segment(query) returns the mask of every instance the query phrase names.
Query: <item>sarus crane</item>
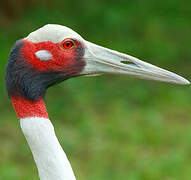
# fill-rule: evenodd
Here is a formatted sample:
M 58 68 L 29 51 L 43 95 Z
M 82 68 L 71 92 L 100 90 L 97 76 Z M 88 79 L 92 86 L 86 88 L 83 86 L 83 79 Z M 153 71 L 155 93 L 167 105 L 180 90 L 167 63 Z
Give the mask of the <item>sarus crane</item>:
M 55 134 L 54 127 L 49 119 L 44 100 L 46 89 L 51 86 L 72 77 L 87 75 L 97 75 L 107 73 L 131 75 L 138 78 L 156 80 L 185 85 L 190 83 L 189 81 L 178 75 L 145 62 L 129 55 L 105 48 L 85 40 L 81 36 L 71 29 L 62 25 L 48 24 L 31 33 L 26 37 L 16 42 L 11 51 L 7 66 L 5 78 L 7 91 L 17 115 L 20 121 L 20 125 L 32 152 L 38 171 L 41 180 L 74 180 L 76 179 L 69 161 L 58 140 Z

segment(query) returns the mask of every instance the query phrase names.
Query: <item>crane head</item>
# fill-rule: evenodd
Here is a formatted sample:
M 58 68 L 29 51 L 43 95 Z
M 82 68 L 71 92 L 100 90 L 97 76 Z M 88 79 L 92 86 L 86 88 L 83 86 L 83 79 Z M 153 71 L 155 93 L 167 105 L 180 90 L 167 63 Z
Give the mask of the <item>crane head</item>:
M 32 101 L 36 101 L 44 96 L 47 88 L 52 85 L 72 77 L 84 75 L 94 75 L 107 73 L 120 74 L 124 74 L 144 79 L 148 79 L 162 81 L 179 84 L 190 84 L 189 81 L 178 75 L 145 62 L 129 55 L 105 48 L 84 40 L 81 36 L 69 28 L 59 25 L 49 24 L 51 25 L 46 25 L 39 29 L 31 33 L 25 38 L 16 42 L 11 52 L 7 66 L 6 77 L 6 84 L 9 96 L 22 96 L 27 99 Z

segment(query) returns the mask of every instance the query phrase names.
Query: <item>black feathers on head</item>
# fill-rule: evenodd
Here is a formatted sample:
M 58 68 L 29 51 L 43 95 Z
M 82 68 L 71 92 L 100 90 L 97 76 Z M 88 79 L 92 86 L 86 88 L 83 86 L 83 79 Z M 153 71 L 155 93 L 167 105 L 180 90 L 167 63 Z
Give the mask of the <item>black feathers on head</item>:
M 11 51 L 7 66 L 5 78 L 7 91 L 9 96 L 9 97 L 20 96 L 31 101 L 36 101 L 40 99 L 40 98 L 44 98 L 46 91 L 47 88 L 55 84 L 74 76 L 76 76 L 75 71 L 56 72 L 52 71 L 39 71 L 37 70 L 24 60 L 22 53 L 21 55 L 21 50 L 24 44 L 23 40 L 18 40 L 15 44 Z M 71 69 L 72 70 L 76 68 L 72 66 L 73 67 L 67 67 L 67 69 Z M 84 66 L 84 63 L 82 63 L 81 66 Z

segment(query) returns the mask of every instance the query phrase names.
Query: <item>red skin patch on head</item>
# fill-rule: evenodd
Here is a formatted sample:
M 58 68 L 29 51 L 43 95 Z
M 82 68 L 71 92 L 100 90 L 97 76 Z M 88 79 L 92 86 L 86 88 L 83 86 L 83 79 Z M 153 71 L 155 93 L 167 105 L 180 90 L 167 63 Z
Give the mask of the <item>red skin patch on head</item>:
M 40 117 L 47 118 L 48 120 L 48 115 L 44 101 L 41 99 L 35 102 L 29 101 L 21 97 L 11 97 L 12 103 L 17 115 L 19 119 L 30 117 Z
M 42 71 L 48 71 L 46 70 L 53 71 L 63 71 L 65 68 L 66 67 L 73 65 L 74 65 L 77 63 L 75 58 L 75 48 L 79 47 L 77 46 L 82 46 L 82 44 L 76 41 L 74 41 L 74 46 L 69 49 L 64 49 L 63 44 L 63 42 L 55 43 L 48 41 L 37 43 L 33 43 L 29 41 L 25 40 L 22 41 L 25 43 L 22 49 L 21 48 L 21 52 L 25 60 L 30 64 L 36 69 Z M 35 53 L 40 50 L 45 50 L 49 51 L 52 55 L 52 57 L 50 60 L 46 61 L 42 61 L 36 57 Z

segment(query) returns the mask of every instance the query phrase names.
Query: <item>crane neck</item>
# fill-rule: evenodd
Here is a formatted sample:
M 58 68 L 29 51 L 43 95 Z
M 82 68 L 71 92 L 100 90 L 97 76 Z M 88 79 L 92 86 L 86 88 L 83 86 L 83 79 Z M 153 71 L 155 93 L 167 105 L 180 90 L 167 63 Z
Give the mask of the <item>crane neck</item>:
M 21 119 L 29 117 L 38 117 L 47 118 L 48 120 L 48 115 L 46 107 L 43 99 L 39 99 L 39 100 L 33 102 L 21 97 L 17 96 L 18 97 L 11 97 L 12 103 L 17 115 L 19 119 Z
M 27 100 L 20 97 L 11 97 L 12 103 L 15 110 L 20 121 L 21 128 L 25 136 L 33 155 L 35 162 L 37 166 L 39 175 L 41 180 L 76 180 L 76 179 L 69 161 L 58 140 L 55 133 L 54 128 L 51 122 L 48 117 L 48 115 L 45 104 L 43 99 L 33 102 Z

